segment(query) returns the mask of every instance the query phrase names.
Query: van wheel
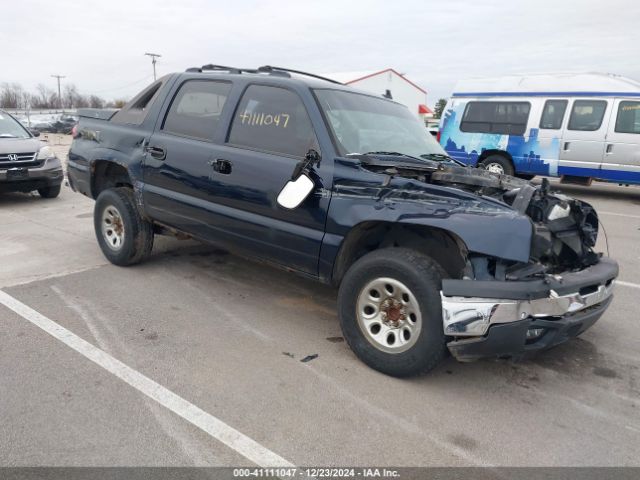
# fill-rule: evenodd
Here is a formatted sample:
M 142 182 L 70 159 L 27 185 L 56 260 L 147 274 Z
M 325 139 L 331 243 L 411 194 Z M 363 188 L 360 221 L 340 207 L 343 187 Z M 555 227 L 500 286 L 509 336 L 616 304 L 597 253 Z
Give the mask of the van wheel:
M 140 262 L 149 256 L 152 250 L 154 237 L 152 224 L 141 216 L 135 202 L 132 189 L 123 187 L 104 190 L 99 194 L 94 207 L 94 227 L 97 239 L 101 249 L 106 258 L 115 265 L 124 266 L 135 264 Z
M 347 272 L 340 286 L 338 298 L 338 308 L 343 335 L 353 352 L 368 366 L 391 376 L 404 377 L 427 372 L 436 367 L 446 355 L 446 342 L 442 324 L 442 311 L 440 294 L 441 280 L 444 275 L 443 269 L 429 257 L 413 250 L 404 248 L 386 248 L 372 252 L 357 260 Z
M 507 175 L 513 176 L 515 172 L 513 165 L 510 160 L 501 155 L 491 155 L 484 159 L 481 163 L 482 167 L 486 170 L 496 174 Z

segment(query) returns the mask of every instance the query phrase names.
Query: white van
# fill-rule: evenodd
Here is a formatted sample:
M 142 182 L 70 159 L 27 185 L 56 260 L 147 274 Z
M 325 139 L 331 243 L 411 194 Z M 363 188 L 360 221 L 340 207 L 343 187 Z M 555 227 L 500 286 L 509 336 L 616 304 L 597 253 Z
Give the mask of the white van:
M 526 178 L 540 175 L 561 177 L 563 181 L 588 184 L 594 179 L 625 184 L 640 184 L 640 82 L 612 74 L 589 73 L 585 74 L 555 74 L 476 79 L 459 82 L 443 114 L 438 137 L 441 144 L 450 156 L 467 164 L 482 167 L 498 173 L 514 174 Z

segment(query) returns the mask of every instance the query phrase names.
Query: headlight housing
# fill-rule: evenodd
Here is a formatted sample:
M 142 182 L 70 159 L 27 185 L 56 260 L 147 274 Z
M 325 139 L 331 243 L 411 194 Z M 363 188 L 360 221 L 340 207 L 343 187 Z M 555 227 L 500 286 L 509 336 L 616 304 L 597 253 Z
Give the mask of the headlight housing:
M 37 158 L 38 160 L 42 160 L 51 159 L 56 157 L 55 153 L 51 147 L 47 146 L 44 146 L 39 150 Z

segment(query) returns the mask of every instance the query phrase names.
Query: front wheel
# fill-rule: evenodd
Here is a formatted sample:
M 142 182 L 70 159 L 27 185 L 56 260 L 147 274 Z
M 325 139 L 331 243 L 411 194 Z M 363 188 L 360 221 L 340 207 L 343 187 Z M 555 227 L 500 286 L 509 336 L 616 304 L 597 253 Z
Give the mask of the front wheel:
M 42 198 L 46 198 L 48 199 L 55 198 L 60 194 L 61 190 L 61 185 L 59 184 L 57 185 L 50 186 L 42 188 L 41 188 L 37 190 L 39 194 Z
M 346 274 L 340 286 L 338 301 L 339 316 L 344 337 L 355 354 L 370 367 L 391 376 L 404 377 L 430 371 L 442 361 L 446 352 L 446 338 L 443 332 L 440 291 L 444 270 L 428 256 L 407 248 L 385 248 L 368 254 L 356 261 Z
M 140 262 L 149 256 L 152 250 L 154 237 L 152 224 L 141 216 L 134 200 L 133 192 L 130 188 L 122 187 L 104 190 L 99 194 L 94 207 L 94 226 L 97 239 L 101 249 L 106 258 L 115 265 L 124 266 L 135 264 Z

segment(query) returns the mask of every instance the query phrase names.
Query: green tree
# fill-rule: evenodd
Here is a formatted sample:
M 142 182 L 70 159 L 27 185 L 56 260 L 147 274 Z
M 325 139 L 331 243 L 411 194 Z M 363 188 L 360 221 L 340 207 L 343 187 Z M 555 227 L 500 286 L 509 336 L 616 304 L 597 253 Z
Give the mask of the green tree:
M 442 114 L 443 113 L 446 106 L 447 100 L 444 98 L 440 98 L 437 102 L 435 106 L 434 113 L 434 118 L 438 119 L 441 118 Z

